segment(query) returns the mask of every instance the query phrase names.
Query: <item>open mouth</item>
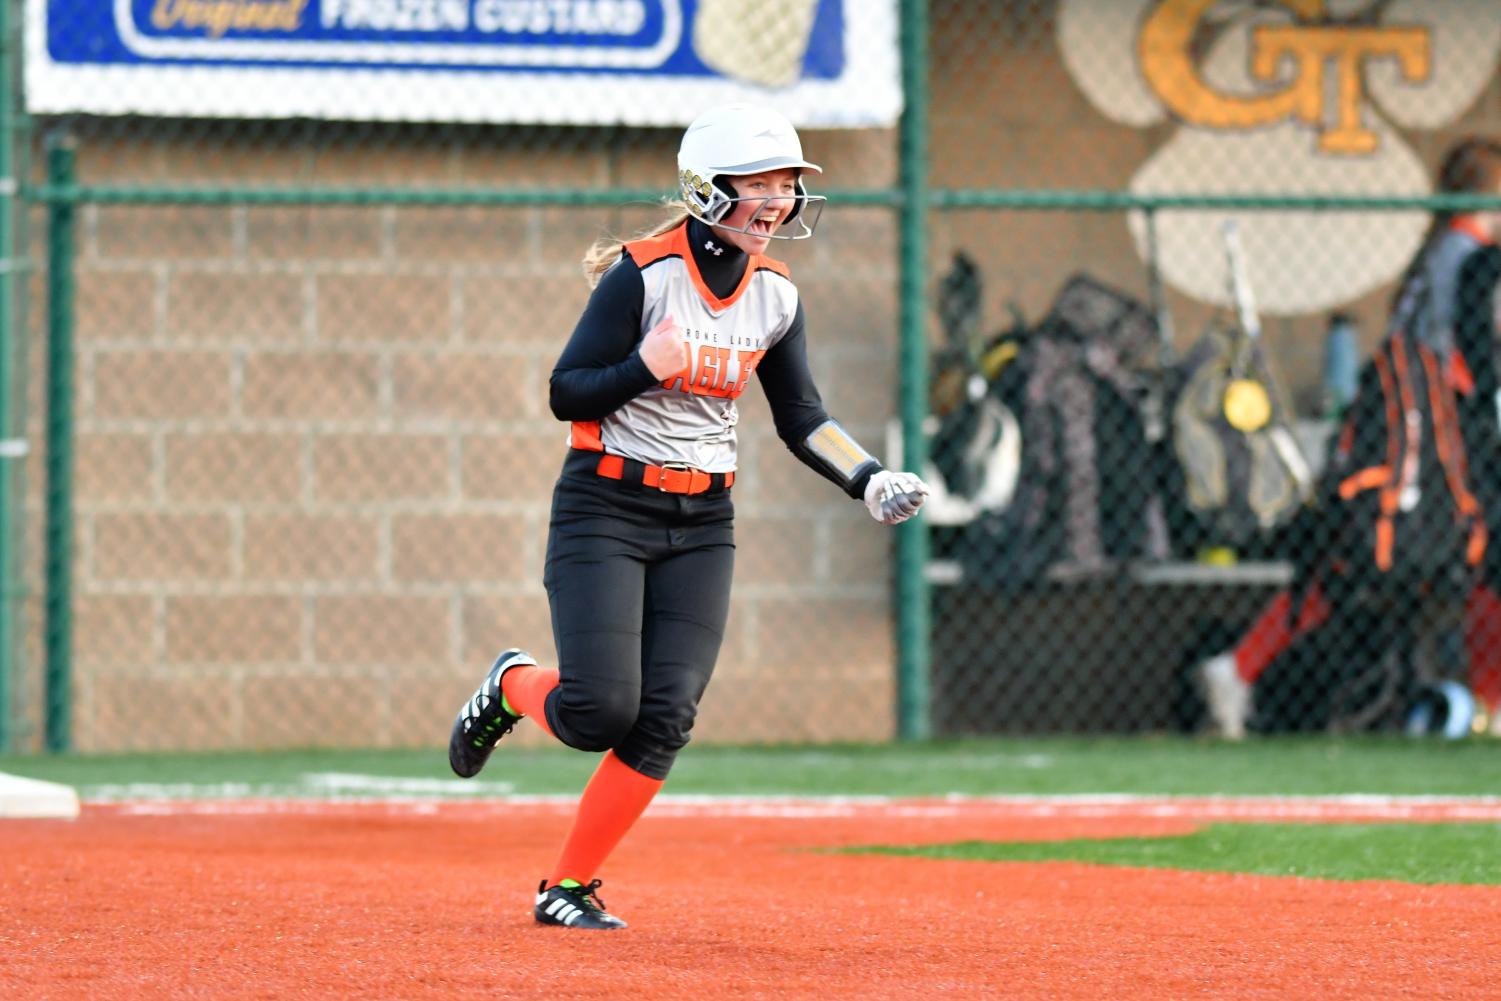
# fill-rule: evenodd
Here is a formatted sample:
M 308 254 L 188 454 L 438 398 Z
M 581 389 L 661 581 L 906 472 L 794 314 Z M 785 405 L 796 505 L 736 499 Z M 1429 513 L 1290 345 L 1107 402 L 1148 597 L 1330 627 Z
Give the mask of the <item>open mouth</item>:
M 753 235 L 765 237 L 771 236 L 775 231 L 777 227 L 777 221 L 772 219 L 762 218 L 758 218 L 751 221 L 747 228 L 747 232 Z

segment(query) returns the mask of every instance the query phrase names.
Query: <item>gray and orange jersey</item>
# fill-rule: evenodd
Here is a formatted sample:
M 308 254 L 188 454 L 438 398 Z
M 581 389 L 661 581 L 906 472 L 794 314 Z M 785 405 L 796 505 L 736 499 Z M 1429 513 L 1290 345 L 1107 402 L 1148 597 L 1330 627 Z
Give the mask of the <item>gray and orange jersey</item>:
M 685 334 L 690 362 L 680 373 L 648 387 L 599 420 L 573 420 L 569 443 L 575 448 L 609 452 L 650 464 L 679 463 L 710 472 L 728 472 L 736 469 L 737 400 L 763 357 L 788 332 L 798 311 L 798 294 L 785 265 L 766 256 L 750 256 L 738 285 L 721 299 L 702 277 L 688 242 L 688 226 L 679 226 L 659 236 L 626 243 L 624 252 L 639 271 L 644 287 L 637 340 L 670 314 Z M 613 267 L 628 266 L 624 259 Z
M 653 466 L 673 461 L 714 473 L 735 469 L 736 400 L 754 373 L 766 396 L 778 437 L 799 460 L 855 498 L 860 498 L 871 476 L 882 467 L 826 413 L 809 367 L 805 315 L 785 267 L 764 257 L 751 257 L 719 239 L 709 226 L 692 219 L 662 236 L 629 244 L 618 262 L 602 276 L 550 376 L 549 407 L 558 419 L 571 422 L 570 443 L 575 448 L 619 454 Z M 656 379 L 639 355 L 640 340 L 670 311 L 685 332 L 692 363 L 668 380 Z

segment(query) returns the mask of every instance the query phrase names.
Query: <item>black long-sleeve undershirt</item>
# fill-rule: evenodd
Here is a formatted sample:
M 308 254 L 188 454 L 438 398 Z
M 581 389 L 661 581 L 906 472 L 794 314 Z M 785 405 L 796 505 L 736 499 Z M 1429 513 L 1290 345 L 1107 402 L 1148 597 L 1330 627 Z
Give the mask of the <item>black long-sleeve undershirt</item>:
M 552 413 L 562 421 L 592 421 L 604 417 L 658 382 L 636 349 L 641 337 L 640 327 L 644 298 L 644 284 L 639 270 L 628 257 L 605 273 L 595 288 L 551 374 L 549 399 Z
M 602 276 L 553 370 L 550 381 L 550 407 L 558 420 L 587 421 L 601 419 L 658 382 L 638 353 L 644 297 L 644 283 L 639 269 L 627 255 Z M 856 498 L 862 497 L 870 476 L 882 467 L 873 461 L 860 468 L 851 483 L 829 470 L 806 447 L 806 438 L 828 419 L 808 364 L 804 313 L 800 302 L 788 331 L 762 358 L 755 371 L 768 400 L 779 439 L 803 462 Z M 690 219 L 690 244 L 701 275 L 714 294 L 727 297 L 738 285 L 747 264 L 746 254 L 715 239 L 709 227 Z

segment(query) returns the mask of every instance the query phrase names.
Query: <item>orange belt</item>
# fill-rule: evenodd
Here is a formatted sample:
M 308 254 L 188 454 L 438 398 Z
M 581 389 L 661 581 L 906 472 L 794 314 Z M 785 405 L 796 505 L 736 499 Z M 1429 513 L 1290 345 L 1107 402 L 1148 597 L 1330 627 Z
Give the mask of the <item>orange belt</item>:
M 669 493 L 694 495 L 714 490 L 720 491 L 729 489 L 733 485 L 735 473 L 711 473 L 684 466 L 656 466 L 630 461 L 628 465 L 641 468 L 640 484 Z M 607 454 L 601 457 L 596 468 L 598 474 L 603 477 L 625 481 L 628 460 L 620 456 Z

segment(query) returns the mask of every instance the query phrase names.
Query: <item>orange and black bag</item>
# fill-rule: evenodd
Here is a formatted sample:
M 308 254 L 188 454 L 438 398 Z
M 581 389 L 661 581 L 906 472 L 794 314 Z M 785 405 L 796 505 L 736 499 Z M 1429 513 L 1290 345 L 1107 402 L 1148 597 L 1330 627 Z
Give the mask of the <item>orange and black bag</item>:
M 1441 357 L 1418 338 L 1400 330 L 1385 339 L 1363 370 L 1359 391 L 1345 418 L 1326 469 L 1323 526 L 1329 534 L 1328 571 L 1356 579 L 1353 583 L 1405 587 L 1439 582 L 1480 564 L 1487 545 L 1486 523 L 1470 484 L 1469 462 L 1458 416 L 1458 396 L 1467 391 L 1471 381 L 1461 356 L 1454 350 Z

